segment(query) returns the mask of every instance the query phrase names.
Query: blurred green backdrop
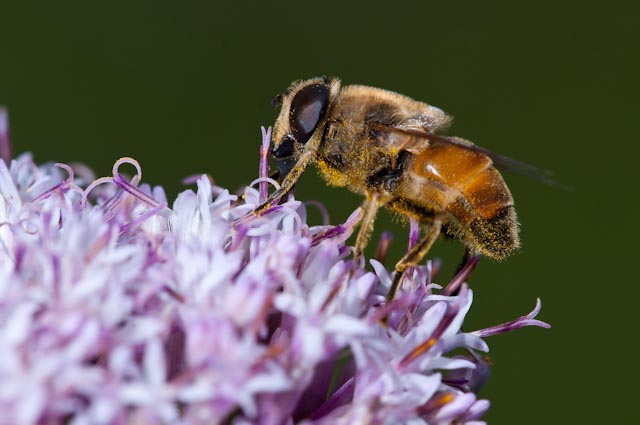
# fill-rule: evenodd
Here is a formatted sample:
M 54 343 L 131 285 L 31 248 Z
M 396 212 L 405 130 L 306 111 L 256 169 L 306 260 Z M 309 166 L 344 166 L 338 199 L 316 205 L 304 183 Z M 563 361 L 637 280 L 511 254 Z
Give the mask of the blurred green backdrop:
M 326 74 L 342 77 L 344 83 L 361 83 L 390 89 L 438 106 L 457 117 L 450 134 L 464 136 L 487 148 L 556 171 L 557 179 L 574 187 L 574 191 L 562 191 L 519 176 L 507 175 L 521 217 L 523 249 L 504 263 L 482 262 L 471 280 L 477 297 L 467 326 L 468 330 L 508 320 L 530 311 L 538 295 L 544 301 L 540 318 L 553 324 L 551 331 L 531 328 L 489 339 L 494 372 L 482 394 L 493 402 L 487 420 L 492 423 L 639 423 L 640 413 L 635 405 L 638 371 L 631 355 L 637 340 L 637 275 L 631 273 L 635 252 L 631 185 L 636 181 L 637 146 L 638 10 L 628 2 L 483 1 L 363 2 L 221 2 L 167 1 L 89 2 L 79 1 L 41 2 L 3 1 L 0 5 L 0 103 L 9 107 L 15 152 L 32 151 L 37 161 L 85 162 L 100 175 L 108 175 L 113 161 L 121 156 L 132 156 L 141 162 L 147 182 L 163 185 L 173 198 L 184 176 L 206 171 L 221 185 L 233 189 L 252 180 L 257 172 L 260 125 L 272 125 L 277 113 L 268 102 L 293 80 Z M 329 206 L 333 223 L 342 222 L 361 200 L 342 189 L 329 189 L 310 171 L 298 186 L 298 198 L 322 200 Z M 447 280 L 462 251 L 458 243 L 439 243 L 434 254 L 442 257 L 446 267 L 440 281 Z M 406 229 L 384 214 L 377 227 L 396 233 L 392 261 L 399 257 L 406 241 Z

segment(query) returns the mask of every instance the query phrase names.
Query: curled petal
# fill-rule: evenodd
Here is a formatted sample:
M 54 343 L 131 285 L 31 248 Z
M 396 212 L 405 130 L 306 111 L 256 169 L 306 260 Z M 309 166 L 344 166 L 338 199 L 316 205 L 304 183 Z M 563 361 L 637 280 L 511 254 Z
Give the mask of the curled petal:
M 183 191 L 171 205 L 162 189 L 143 182 L 141 165 L 131 158 L 120 158 L 113 167 L 113 175 L 89 182 L 86 169 L 77 179 L 71 168 L 63 164 L 38 167 L 28 154 L 11 160 L 11 170 L 0 161 L 0 384 L 3 421 L 10 423 L 425 423 L 434 424 L 478 422 L 490 404 L 475 395 L 489 375 L 489 360 L 478 353 L 489 349 L 482 337 L 531 325 L 549 326 L 537 320 L 540 302 L 531 313 L 511 322 L 470 333 L 462 328 L 474 297 L 465 282 L 478 259 L 472 259 L 444 290 L 433 281 L 440 263 L 430 260 L 406 273 L 399 296 L 387 303 L 385 299 L 394 272 L 379 261 L 354 261 L 347 241 L 363 218 L 363 208 L 357 208 L 344 223 L 330 225 L 327 209 L 314 202 L 305 204 L 291 196 L 257 214 L 254 208 L 268 197 L 268 184 L 279 185 L 268 177 L 270 129 L 262 129 L 259 178 L 237 196 L 218 186 L 206 175 L 188 180 L 197 187 Z M 320 227 L 308 224 L 306 206 L 319 206 L 324 222 Z M 420 234 L 417 220 L 410 225 L 410 244 L 415 244 Z M 378 259 L 386 257 L 390 235 L 384 233 Z M 136 168 L 131 180 L 119 172 L 124 163 Z M 77 185 L 87 185 L 78 203 Z
M 545 328 L 547 329 L 551 327 L 548 323 L 535 319 L 541 308 L 541 302 L 539 297 L 536 302 L 536 306 L 534 308 L 529 314 L 520 317 L 512 321 L 479 330 L 473 332 L 471 333 L 482 338 L 498 334 L 507 333 L 526 326 L 535 326 Z

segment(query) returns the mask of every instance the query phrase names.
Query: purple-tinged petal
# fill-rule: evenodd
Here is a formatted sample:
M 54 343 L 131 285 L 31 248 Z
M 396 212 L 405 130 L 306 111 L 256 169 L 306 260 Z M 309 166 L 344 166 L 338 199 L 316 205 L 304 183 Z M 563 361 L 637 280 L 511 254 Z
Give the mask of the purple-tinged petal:
M 482 417 L 488 410 L 490 406 L 490 402 L 487 400 L 477 400 L 466 412 L 461 419 L 467 423 L 475 423 L 473 421 Z
M 526 326 L 535 326 L 545 328 L 547 329 L 551 327 L 548 323 L 535 319 L 541 308 L 541 302 L 539 297 L 536 302 L 536 305 L 532 311 L 528 314 L 512 321 L 490 327 L 472 332 L 473 334 L 483 338 L 494 335 L 510 332 Z
M 29 154 L 13 159 L 10 170 L 0 163 L 0 306 L 0 407 L 9 422 L 130 423 L 339 423 L 439 423 L 476 421 L 489 406 L 474 395 L 488 375 L 488 363 L 474 352 L 489 349 L 480 337 L 534 323 L 539 308 L 514 322 L 469 334 L 460 329 L 473 298 L 465 284 L 470 266 L 443 290 L 431 280 L 440 266 L 432 260 L 407 272 L 397 299 L 387 303 L 384 298 L 391 281 L 391 272 L 372 260 L 373 273 L 364 269 L 364 258 L 355 265 L 346 242 L 363 216 L 359 207 L 343 225 L 308 227 L 306 205 L 291 196 L 257 216 L 252 210 L 266 197 L 268 136 L 264 131 L 258 188 L 246 187 L 240 198 L 217 186 L 206 175 L 194 180 L 198 191 L 186 190 L 169 207 L 164 190 L 141 182 L 141 167 L 128 157 L 116 162 L 112 176 L 95 180 L 89 171 L 59 165 L 36 166 Z M 122 177 L 118 167 L 126 162 L 137 168 L 131 180 Z M 418 226 L 413 222 L 411 238 L 416 239 Z M 80 194 L 78 185 L 89 186 Z
M 468 410 L 476 401 L 476 396 L 471 393 L 466 393 L 464 394 L 459 394 L 453 398 L 453 400 L 447 403 L 441 408 L 437 412 L 434 416 L 434 423 L 448 423 L 464 415 Z
M 260 151 L 260 161 L 259 174 L 260 178 L 267 178 L 269 173 L 268 170 L 269 167 L 268 162 L 270 150 L 269 148 L 270 144 L 271 134 L 271 127 L 265 130 L 265 128 L 261 126 L 262 138 L 262 143 Z M 260 194 L 259 202 L 266 202 L 268 195 L 268 187 L 266 181 L 262 181 L 259 188 Z
M 165 382 L 167 365 L 165 359 L 163 346 L 158 339 L 153 339 L 146 344 L 145 353 L 143 361 L 144 371 L 146 378 L 151 385 L 156 386 L 163 384 Z
M 7 166 L 10 164 L 12 158 L 10 138 L 8 112 L 6 108 L 0 106 L 0 157 Z
M 470 275 L 477 266 L 482 255 L 474 255 L 464 266 L 456 275 L 448 285 L 443 289 L 442 294 L 447 296 L 456 293 L 467 280 Z
M 407 251 L 413 248 L 417 243 L 420 237 L 420 225 L 418 221 L 413 217 L 410 217 L 410 225 L 408 245 Z

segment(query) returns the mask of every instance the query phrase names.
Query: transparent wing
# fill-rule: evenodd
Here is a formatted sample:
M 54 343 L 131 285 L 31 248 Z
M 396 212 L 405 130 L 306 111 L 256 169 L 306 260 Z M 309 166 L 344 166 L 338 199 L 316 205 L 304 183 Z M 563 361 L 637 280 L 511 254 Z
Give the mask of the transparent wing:
M 422 128 L 405 126 L 401 124 L 394 126 L 390 126 L 382 123 L 374 122 L 368 125 L 375 131 L 382 133 L 386 132 L 395 135 L 387 139 L 398 149 L 412 150 L 419 149 L 420 145 L 427 143 L 430 144 L 436 143 L 451 144 L 485 155 L 491 158 L 496 167 L 502 170 L 522 175 L 550 185 L 565 189 L 571 188 L 554 179 L 551 171 L 493 152 L 485 148 L 481 147 L 461 138 L 440 135 L 428 132 Z

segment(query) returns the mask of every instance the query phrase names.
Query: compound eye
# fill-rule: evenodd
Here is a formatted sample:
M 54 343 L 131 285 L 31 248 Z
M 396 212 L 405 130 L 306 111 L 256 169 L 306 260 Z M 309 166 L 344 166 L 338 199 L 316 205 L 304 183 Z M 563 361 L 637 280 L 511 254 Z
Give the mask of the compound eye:
M 290 128 L 297 142 L 305 145 L 309 140 L 326 111 L 329 98 L 329 89 L 327 85 L 319 84 L 314 84 L 301 89 L 292 100 L 290 110 Z

